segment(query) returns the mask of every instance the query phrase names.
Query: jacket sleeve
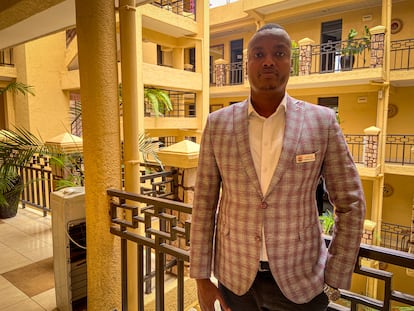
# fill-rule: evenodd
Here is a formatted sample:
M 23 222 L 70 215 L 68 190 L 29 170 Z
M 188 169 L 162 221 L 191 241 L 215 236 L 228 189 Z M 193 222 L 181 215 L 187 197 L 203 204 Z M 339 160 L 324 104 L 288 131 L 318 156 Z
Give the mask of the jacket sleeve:
M 365 200 L 360 178 L 358 172 L 348 148 L 346 141 L 334 114 L 332 112 L 327 148 L 322 170 L 323 177 L 324 176 L 329 197 L 335 208 L 335 225 L 331 243 L 329 247 L 325 271 L 325 282 L 331 286 L 346 289 L 350 288 L 352 275 L 359 250 L 362 233 L 365 214 Z
M 210 115 L 203 133 L 201 142 L 195 187 L 191 225 L 190 250 L 190 277 L 198 279 L 203 278 L 210 278 L 211 274 L 211 267 L 213 252 L 213 242 L 215 227 L 215 218 L 219 198 L 221 182 L 221 178 L 214 154 L 214 127 L 211 123 L 211 115 Z

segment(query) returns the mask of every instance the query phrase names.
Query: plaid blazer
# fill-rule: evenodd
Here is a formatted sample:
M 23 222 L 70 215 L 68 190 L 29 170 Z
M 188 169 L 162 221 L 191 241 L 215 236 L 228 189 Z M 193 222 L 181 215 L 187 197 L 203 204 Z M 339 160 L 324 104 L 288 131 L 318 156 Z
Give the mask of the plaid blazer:
M 303 102 L 287 96 L 285 135 L 280 159 L 267 192 L 262 194 L 250 151 L 248 132 L 248 100 L 238 103 L 210 114 L 202 137 L 196 181 L 192 220 L 190 247 L 190 276 L 194 278 L 210 278 L 213 269 L 215 277 L 226 287 L 239 295 L 246 293 L 252 284 L 258 271 L 261 243 L 261 231 L 264 226 L 267 249 L 271 271 L 280 288 L 286 297 L 296 303 L 305 303 L 322 292 L 324 281 L 332 286 L 345 289 L 349 288 L 361 238 L 365 211 L 364 195 L 358 173 L 334 113 L 331 109 Z M 321 174 L 325 179 L 330 198 L 336 209 L 336 218 L 333 239 L 328 250 L 323 240 L 317 212 L 315 192 Z

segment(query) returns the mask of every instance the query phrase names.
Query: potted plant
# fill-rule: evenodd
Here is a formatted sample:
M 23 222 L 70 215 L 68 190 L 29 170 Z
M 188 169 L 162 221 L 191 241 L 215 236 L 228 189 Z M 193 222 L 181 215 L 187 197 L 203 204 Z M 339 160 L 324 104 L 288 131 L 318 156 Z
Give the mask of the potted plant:
M 34 155 L 38 153 L 43 153 L 45 150 L 43 143 L 36 137 L 28 131 L 21 128 L 14 130 L 1 130 L 0 133 L 0 212 L 0 218 L 8 218 L 13 217 L 16 215 L 21 193 L 24 186 L 23 181 L 19 173 L 20 167 L 27 165 Z
M 364 28 L 364 36 L 360 39 L 357 40 L 355 37 L 358 35 L 358 32 L 353 28 L 350 29 L 345 45 L 341 50 L 341 60 L 340 58 L 341 66 L 341 70 L 345 71 L 352 70 L 354 64 L 355 58 L 355 54 L 359 54 L 363 52 L 366 48 L 370 49 L 371 36 L 370 31 L 366 25 Z
M 34 153 L 39 150 L 40 145 L 36 137 L 24 130 L 11 131 L 1 130 L 0 133 L 0 218 L 9 218 L 16 215 L 21 192 L 23 188 L 23 183 L 21 178 L 18 173 L 19 166 L 26 164 L 31 158 Z M 23 95 L 29 94 L 34 95 L 32 87 L 23 83 L 14 81 L 9 83 L 4 87 L 0 89 L 0 95 L 6 92 L 20 93 Z

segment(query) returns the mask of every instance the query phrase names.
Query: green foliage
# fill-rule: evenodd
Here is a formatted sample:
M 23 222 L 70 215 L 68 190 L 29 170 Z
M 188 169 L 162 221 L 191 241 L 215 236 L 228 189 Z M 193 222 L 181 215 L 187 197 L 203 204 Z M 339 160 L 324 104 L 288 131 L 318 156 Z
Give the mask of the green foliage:
M 16 94 L 19 93 L 23 94 L 21 95 L 25 95 L 28 93 L 34 96 L 35 94 L 33 90 L 33 87 L 20 82 L 11 82 L 5 87 L 1 89 L 0 90 L 0 95 L 3 93 L 8 91 Z
M 143 133 L 142 132 L 139 136 L 139 151 L 142 153 L 143 157 L 144 163 L 147 163 L 149 157 L 153 159 L 155 161 L 160 165 L 163 170 L 164 168 L 162 164 L 162 163 L 158 157 L 157 152 L 159 150 L 161 142 L 155 140 L 147 134 Z
M 346 55 L 349 56 L 357 54 L 362 53 L 363 50 L 367 48 L 369 49 L 370 48 L 371 36 L 369 29 L 365 24 L 364 29 L 364 33 L 363 37 L 359 40 L 358 41 L 355 37 L 359 34 L 358 33 L 354 28 L 351 28 L 348 34 L 348 35 L 345 47 L 342 48 L 341 53 L 342 55 Z
M 144 97 L 148 99 L 149 103 L 150 102 L 155 115 L 157 118 L 160 114 L 164 114 L 165 112 L 172 111 L 173 109 L 171 101 L 169 97 L 166 92 L 156 88 L 145 88 L 144 91 Z
M 297 42 L 293 40 L 292 39 L 291 46 L 291 52 L 292 50 L 291 59 L 291 74 L 294 76 L 298 76 L 299 74 L 299 46 Z
M 320 221 L 322 226 L 323 232 L 323 233 L 327 234 L 331 234 L 331 232 L 333 228 L 335 220 L 334 219 L 334 214 L 329 210 L 327 210 L 323 215 L 319 216 Z
M 21 191 L 22 187 L 18 173 L 18 169 L 22 166 L 26 165 L 32 158 L 36 154 L 43 154 L 46 150 L 43 142 L 27 130 L 22 128 L 19 128 L 15 130 L 0 130 L 0 199 L 0 203 L 6 204 L 5 193 L 12 192 Z

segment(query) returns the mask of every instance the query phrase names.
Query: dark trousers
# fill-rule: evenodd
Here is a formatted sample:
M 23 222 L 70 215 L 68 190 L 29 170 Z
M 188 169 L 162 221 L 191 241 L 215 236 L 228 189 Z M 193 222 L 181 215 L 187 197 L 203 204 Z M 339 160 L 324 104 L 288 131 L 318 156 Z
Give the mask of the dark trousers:
M 326 311 L 329 303 L 327 296 L 323 292 L 315 297 L 310 302 L 303 304 L 297 304 L 287 299 L 282 293 L 269 270 L 265 272 L 258 272 L 255 280 L 252 286 L 247 293 L 241 296 L 235 294 L 221 284 L 219 282 L 219 289 L 229 307 L 234 311 Z

